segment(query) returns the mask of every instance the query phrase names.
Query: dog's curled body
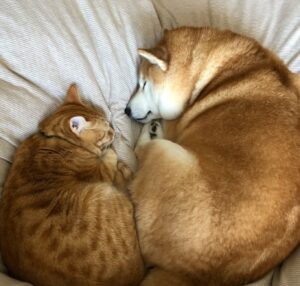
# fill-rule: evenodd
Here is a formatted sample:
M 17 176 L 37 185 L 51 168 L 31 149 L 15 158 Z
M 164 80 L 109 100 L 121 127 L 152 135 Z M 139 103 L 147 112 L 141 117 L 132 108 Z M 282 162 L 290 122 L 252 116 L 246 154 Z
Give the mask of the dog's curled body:
M 136 150 L 139 161 L 139 170 L 130 188 L 136 207 L 137 224 L 142 252 L 148 264 L 155 267 L 146 278 L 143 285 L 177 285 L 227 286 L 242 285 L 257 279 L 279 263 L 298 245 L 300 237 L 300 165 L 299 78 L 289 71 L 277 57 L 253 40 L 227 31 L 223 32 L 208 28 L 181 28 L 167 32 L 158 47 L 141 53 L 147 60 L 141 63 L 141 77 L 150 87 L 148 96 L 138 91 L 129 104 L 133 118 L 141 108 L 136 97 L 144 96 L 149 101 L 149 93 L 158 109 L 151 111 L 149 118 L 165 118 L 166 104 L 180 111 L 172 120 L 163 120 L 163 138 L 147 137 L 149 126 L 145 126 Z M 164 67 L 157 59 L 163 61 Z

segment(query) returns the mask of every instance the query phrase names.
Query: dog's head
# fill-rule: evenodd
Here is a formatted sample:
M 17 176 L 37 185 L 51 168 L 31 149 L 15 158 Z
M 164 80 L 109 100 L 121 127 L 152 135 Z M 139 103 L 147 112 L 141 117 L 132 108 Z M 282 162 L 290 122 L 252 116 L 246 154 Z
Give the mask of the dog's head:
M 162 118 L 168 120 L 173 120 L 180 116 L 187 106 L 193 103 L 201 91 L 211 80 L 215 75 L 224 60 L 228 59 L 228 53 L 233 54 L 233 48 L 224 49 L 224 44 L 229 43 L 236 35 L 228 31 L 223 32 L 210 28 L 188 28 L 184 27 L 165 32 L 162 40 L 157 47 L 150 49 L 139 49 L 139 55 L 143 58 L 141 63 L 138 88 L 136 92 L 130 100 L 124 112 L 135 120 L 144 123 L 151 121 L 153 119 Z
M 142 59 L 140 69 L 138 87 L 137 91 L 132 97 L 125 110 L 125 111 L 129 116 L 138 121 L 144 123 L 156 118 L 173 119 L 180 115 L 185 104 L 185 94 L 183 94 L 183 90 L 188 88 L 187 84 L 183 83 L 186 79 L 182 77 L 181 71 L 173 67 L 173 63 L 176 64 L 176 51 L 174 51 L 175 55 L 171 54 L 166 40 L 170 38 L 171 31 L 166 31 L 163 39 L 157 47 L 150 49 L 139 49 L 138 52 Z M 182 68 L 178 66 L 177 68 Z

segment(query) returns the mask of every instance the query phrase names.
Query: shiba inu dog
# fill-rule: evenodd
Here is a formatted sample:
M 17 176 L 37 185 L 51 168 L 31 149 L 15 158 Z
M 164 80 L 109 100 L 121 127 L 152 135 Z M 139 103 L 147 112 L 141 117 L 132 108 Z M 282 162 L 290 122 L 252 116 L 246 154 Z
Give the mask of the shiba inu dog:
M 211 28 L 190 28 L 184 27 L 166 32 L 158 46 L 152 49 L 138 51 L 142 58 L 138 90 L 127 105 L 125 112 L 134 119 L 145 124 L 135 150 L 139 160 L 139 169 L 130 189 L 136 208 L 136 216 L 142 253 L 150 270 L 142 285 L 164 286 L 169 285 L 233 286 L 246 284 L 257 279 L 279 263 L 296 247 L 300 239 L 300 147 L 299 102 L 300 80 L 275 55 L 258 44 L 255 40 L 227 31 L 221 31 Z

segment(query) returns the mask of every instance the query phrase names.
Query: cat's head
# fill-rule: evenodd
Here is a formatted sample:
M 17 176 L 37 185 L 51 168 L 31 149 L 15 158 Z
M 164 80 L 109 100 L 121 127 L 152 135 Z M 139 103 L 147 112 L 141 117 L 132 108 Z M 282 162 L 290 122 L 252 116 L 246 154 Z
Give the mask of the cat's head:
M 98 155 L 102 155 L 105 150 L 112 145 L 114 137 L 114 132 L 106 118 L 104 112 L 93 107 L 85 104 L 81 101 L 78 90 L 75 84 L 72 84 L 69 88 L 63 104 L 52 114 L 40 123 L 39 128 L 43 134 L 49 137 L 57 137 L 62 138 L 72 143 L 82 147 Z

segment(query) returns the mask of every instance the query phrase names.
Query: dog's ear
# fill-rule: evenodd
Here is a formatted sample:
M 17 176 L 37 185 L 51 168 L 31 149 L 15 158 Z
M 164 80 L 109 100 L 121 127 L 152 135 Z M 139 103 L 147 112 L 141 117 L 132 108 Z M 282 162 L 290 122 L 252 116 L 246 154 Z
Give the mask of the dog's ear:
M 147 60 L 151 63 L 155 65 L 159 66 L 162 71 L 166 71 L 168 67 L 168 55 L 167 50 L 165 46 L 160 46 L 150 49 L 138 49 L 138 54 Z
M 75 83 L 71 85 L 70 84 L 69 90 L 68 88 L 67 94 L 65 98 L 64 103 L 82 103 L 81 101 L 79 92 L 76 84 Z

